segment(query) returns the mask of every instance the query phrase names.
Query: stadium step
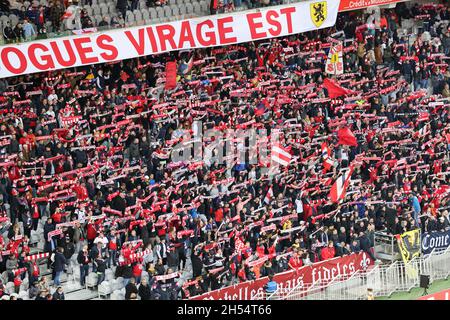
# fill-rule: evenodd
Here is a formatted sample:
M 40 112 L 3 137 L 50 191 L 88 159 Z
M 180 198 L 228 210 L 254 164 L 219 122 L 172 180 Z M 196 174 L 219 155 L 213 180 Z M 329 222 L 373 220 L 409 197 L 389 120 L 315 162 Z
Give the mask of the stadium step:
M 81 289 L 67 293 L 65 293 L 65 299 L 68 300 L 104 300 L 98 298 L 98 295 L 96 291 L 94 291 L 87 289 Z

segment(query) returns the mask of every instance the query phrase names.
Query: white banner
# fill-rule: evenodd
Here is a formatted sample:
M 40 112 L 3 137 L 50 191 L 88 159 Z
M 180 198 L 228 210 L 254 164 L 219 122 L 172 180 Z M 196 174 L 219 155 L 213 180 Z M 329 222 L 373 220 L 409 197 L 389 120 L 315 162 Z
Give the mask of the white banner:
M 340 75 L 344 73 L 343 57 L 342 58 L 343 51 L 343 47 L 342 42 L 337 43 L 339 44 L 332 45 L 329 52 L 326 64 L 326 66 L 325 70 L 327 74 L 338 75 Z
M 109 62 L 177 50 L 228 45 L 263 39 L 285 36 L 333 26 L 336 20 L 340 0 L 327 0 L 325 1 L 309 1 L 230 14 L 215 15 L 160 24 L 107 31 L 99 33 L 76 36 L 71 36 L 19 44 L 13 44 L 0 47 L 0 78 L 86 65 Z

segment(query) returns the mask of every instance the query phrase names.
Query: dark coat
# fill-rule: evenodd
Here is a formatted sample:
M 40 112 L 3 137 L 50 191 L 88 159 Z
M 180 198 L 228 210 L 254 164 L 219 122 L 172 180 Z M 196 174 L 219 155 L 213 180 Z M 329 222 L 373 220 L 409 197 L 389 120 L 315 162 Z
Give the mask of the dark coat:
M 65 265 L 66 263 L 67 265 L 67 261 L 65 257 L 62 253 L 57 252 L 55 255 L 54 268 L 55 272 L 59 272 L 64 271 Z
M 142 283 L 139 287 L 138 291 L 139 291 L 138 293 L 142 300 L 150 300 L 151 296 L 151 290 L 149 285 L 143 286 Z
M 125 293 L 125 299 L 128 300 L 130 299 L 131 293 L 139 294 L 137 293 L 139 292 L 135 284 L 132 284 L 131 282 L 127 284 L 125 288 L 126 292 Z

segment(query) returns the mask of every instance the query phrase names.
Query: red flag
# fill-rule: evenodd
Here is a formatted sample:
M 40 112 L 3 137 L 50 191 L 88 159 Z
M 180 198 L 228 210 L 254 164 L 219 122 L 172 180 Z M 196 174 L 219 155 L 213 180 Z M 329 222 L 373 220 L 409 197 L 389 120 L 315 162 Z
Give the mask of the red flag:
M 275 145 L 272 147 L 271 154 L 271 158 L 273 161 L 278 163 L 284 166 L 288 166 L 292 158 L 292 156 L 290 153 L 288 148 L 283 148 L 283 147 L 279 145 Z
M 174 89 L 176 86 L 177 68 L 177 64 L 175 61 L 171 61 L 166 63 L 166 78 L 165 89 L 168 90 Z
M 325 78 L 323 82 L 323 87 L 327 89 L 328 93 L 328 97 L 333 99 L 344 95 L 351 94 L 355 93 L 355 92 L 349 89 L 347 89 L 341 86 L 333 80 L 326 78 Z
M 350 170 L 343 171 L 343 172 L 337 179 L 333 185 L 330 191 L 329 197 L 332 202 L 335 203 L 344 198 L 346 194 L 346 190 L 349 184 L 351 176 L 353 171 L 353 167 L 352 166 L 348 169 Z
M 343 145 L 356 146 L 358 145 L 356 137 L 354 135 L 348 127 L 346 127 L 338 130 L 338 144 Z
M 321 146 L 322 152 L 323 165 L 324 169 L 324 174 L 334 166 L 334 160 L 330 157 L 331 153 L 326 142 L 322 142 Z
M 264 199 L 264 201 L 266 204 L 270 204 L 271 200 L 273 197 L 273 192 L 272 187 L 270 187 Z

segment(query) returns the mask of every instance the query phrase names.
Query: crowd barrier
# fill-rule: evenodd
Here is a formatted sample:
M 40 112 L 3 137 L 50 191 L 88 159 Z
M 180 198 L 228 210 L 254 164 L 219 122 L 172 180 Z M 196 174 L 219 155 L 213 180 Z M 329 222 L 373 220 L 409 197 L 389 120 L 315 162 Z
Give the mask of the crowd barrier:
M 450 275 L 450 248 L 443 250 L 434 250 L 428 255 L 414 258 L 406 264 L 402 261 L 397 261 L 389 265 L 381 264 L 376 264 L 372 267 L 366 270 L 358 270 L 350 275 L 339 275 L 331 280 L 327 281 L 317 281 L 308 285 L 302 284 L 290 289 L 285 288 L 270 294 L 259 292 L 251 298 L 255 300 L 367 300 L 368 289 L 372 289 L 374 297 L 389 296 L 397 292 L 407 292 L 416 287 L 419 287 L 420 281 L 420 275 L 430 275 L 430 284 L 437 280 L 447 279 Z

